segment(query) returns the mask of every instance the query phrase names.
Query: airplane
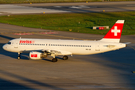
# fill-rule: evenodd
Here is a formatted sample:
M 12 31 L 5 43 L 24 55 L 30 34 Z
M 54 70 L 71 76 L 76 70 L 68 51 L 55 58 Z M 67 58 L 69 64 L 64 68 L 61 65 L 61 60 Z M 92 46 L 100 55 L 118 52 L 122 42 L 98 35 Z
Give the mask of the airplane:
M 13 52 L 17 52 L 18 54 L 18 59 L 20 59 L 21 55 L 21 53 L 28 52 L 29 54 L 29 58 L 32 59 L 41 59 L 45 58 L 49 55 L 53 57 L 52 62 L 57 62 L 57 60 L 56 56 L 61 55 L 63 56 L 63 60 L 67 60 L 68 59 L 68 55 L 88 55 L 102 53 L 115 50 L 126 47 L 126 43 L 120 43 L 120 39 L 124 23 L 124 20 L 117 20 L 116 22 L 105 36 L 100 40 L 95 41 L 85 40 L 69 40 L 51 39 L 36 39 L 22 38 L 14 39 L 10 40 L 7 44 L 3 45 L 3 49 L 7 51 Z

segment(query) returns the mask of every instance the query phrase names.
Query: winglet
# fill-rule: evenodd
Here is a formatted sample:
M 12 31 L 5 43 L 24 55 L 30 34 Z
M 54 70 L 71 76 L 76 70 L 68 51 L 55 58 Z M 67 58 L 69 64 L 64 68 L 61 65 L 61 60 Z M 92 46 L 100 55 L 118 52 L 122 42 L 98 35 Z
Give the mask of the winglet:
M 124 20 L 117 20 L 116 22 L 106 35 L 103 37 L 104 38 L 99 41 L 112 42 L 119 42 L 120 40 L 121 35 L 124 23 Z

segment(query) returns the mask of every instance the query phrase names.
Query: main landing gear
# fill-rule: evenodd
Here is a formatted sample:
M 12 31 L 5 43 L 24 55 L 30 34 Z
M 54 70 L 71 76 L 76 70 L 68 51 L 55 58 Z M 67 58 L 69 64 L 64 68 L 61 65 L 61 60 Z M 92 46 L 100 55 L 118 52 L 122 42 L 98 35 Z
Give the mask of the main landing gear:
M 57 62 L 58 61 L 56 57 L 55 59 L 55 56 L 51 55 L 53 56 L 52 62 Z M 68 60 L 68 56 L 63 56 L 63 60 Z
M 53 56 L 52 62 L 57 62 L 58 61 L 56 57 L 55 58 L 55 54 L 51 54 L 52 58 Z
M 67 60 L 68 58 L 69 57 L 65 55 L 64 57 L 63 55 L 63 60 Z
M 52 61 L 53 62 L 57 62 L 58 61 L 57 58 L 53 58 Z

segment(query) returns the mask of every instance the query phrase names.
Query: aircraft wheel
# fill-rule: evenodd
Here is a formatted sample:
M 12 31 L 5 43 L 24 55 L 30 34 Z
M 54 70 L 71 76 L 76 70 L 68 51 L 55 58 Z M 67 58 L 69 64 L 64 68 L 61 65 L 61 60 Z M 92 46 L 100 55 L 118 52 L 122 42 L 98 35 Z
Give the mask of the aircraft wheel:
M 18 53 L 18 59 L 20 59 L 21 55 L 21 53 Z
M 20 58 L 21 57 L 18 57 L 18 61 Z
M 68 58 L 68 56 L 63 56 L 63 60 L 67 60 Z
M 57 62 L 57 58 L 53 58 L 52 61 L 53 62 Z

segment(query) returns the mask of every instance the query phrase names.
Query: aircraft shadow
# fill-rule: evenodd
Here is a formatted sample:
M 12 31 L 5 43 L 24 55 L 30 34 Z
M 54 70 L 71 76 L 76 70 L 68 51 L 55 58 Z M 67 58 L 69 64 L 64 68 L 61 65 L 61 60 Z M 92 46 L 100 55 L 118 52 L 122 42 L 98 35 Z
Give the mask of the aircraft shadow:
M 0 79 L 0 90 L 14 90 L 12 89 L 17 90 L 28 90 L 26 89 L 30 90 L 28 89 L 33 90 L 37 90 L 29 87 L 28 87 L 15 83 L 8 80 L 8 81 L 1 78 Z
M 0 70 L 0 73 L 4 75 L 9 76 L 13 78 L 15 78 L 21 80 L 20 82 L 21 84 L 21 81 L 29 82 L 30 83 L 35 85 L 35 84 L 44 87 L 42 88 L 47 88 L 53 90 L 64 90 L 64 89 L 51 85 L 50 85 L 46 83 L 40 82 L 35 80 L 29 79 L 25 77 L 14 74 L 6 71 Z M 34 90 L 34 88 L 27 87 L 20 84 L 15 83 L 10 81 L 5 80 L 1 78 L 0 79 L 0 90 L 17 90 L 15 89 L 20 90 L 24 89 L 22 90 L 30 89 Z
M 110 69 L 112 70 L 108 72 L 110 72 L 117 76 L 120 76 L 121 79 L 125 81 L 126 85 L 121 87 L 130 87 L 135 88 L 135 85 L 133 77 L 134 79 L 135 77 L 133 71 L 135 71 L 135 51 L 129 47 L 125 47 L 127 48 L 119 49 L 121 50 L 112 51 L 104 53 L 93 55 L 87 56 L 85 56 L 90 58 L 86 60 L 84 60 L 84 61 L 97 64 L 100 65 L 101 65 L 109 69 Z M 125 82 L 121 83 L 124 84 L 124 83 Z
M 18 55 L 18 53 L 10 52 L 3 50 L 3 48 L 2 48 L 4 44 L 5 43 L 0 43 L 0 54 L 7 56 L 12 58 L 17 59 Z M 27 55 L 26 57 L 27 54 L 22 54 L 21 58 L 26 59 L 28 59 Z
M 14 38 L 3 35 L 0 35 L 0 37 L 11 40 L 14 39 Z

